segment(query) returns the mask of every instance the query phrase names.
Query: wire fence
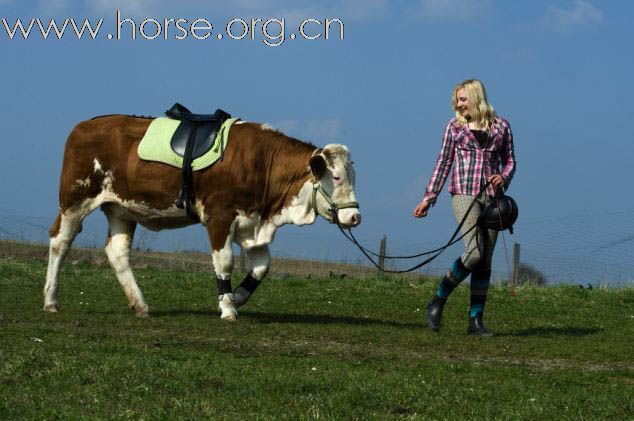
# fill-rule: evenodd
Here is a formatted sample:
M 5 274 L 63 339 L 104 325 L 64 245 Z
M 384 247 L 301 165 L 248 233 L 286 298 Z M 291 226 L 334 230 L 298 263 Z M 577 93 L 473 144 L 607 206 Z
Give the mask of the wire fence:
M 542 274 L 547 284 L 634 286 L 634 209 L 625 211 L 574 215 L 527 220 L 523 218 L 512 237 L 507 231 L 498 239 L 493 265 L 493 282 L 501 283 L 508 281 L 514 243 L 522 244 L 520 260 L 523 265 Z M 376 271 L 356 248 L 344 241 L 340 233 L 333 227 L 326 229 L 309 229 L 302 227 L 283 231 L 270 246 L 272 256 L 298 260 L 305 273 L 341 272 L 372 273 Z M 154 232 L 138 228 L 133 246 L 135 250 L 210 253 L 206 231 L 196 226 L 184 229 Z M 48 243 L 48 230 L 54 218 L 32 215 L 5 207 L 0 207 L 0 239 L 41 243 Z M 103 216 L 96 212 L 85 220 L 83 230 L 73 244 L 83 247 L 102 248 L 105 241 L 107 226 Z M 407 239 L 387 236 L 387 254 L 410 254 L 439 247 L 439 241 L 407 242 Z M 432 263 L 415 272 L 422 275 L 441 276 L 461 252 L 461 244 L 456 244 Z M 371 237 L 357 236 L 361 243 L 378 252 L 383 234 Z M 386 260 L 386 268 L 402 269 L 413 264 Z M 358 266 L 359 270 L 351 269 Z

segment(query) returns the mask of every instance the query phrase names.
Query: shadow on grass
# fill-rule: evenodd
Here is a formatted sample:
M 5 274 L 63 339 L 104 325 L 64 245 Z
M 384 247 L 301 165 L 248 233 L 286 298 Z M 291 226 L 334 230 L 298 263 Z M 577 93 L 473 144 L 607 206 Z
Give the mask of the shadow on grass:
M 422 328 L 424 323 L 414 323 L 402 322 L 391 320 L 385 320 L 355 317 L 351 316 L 333 316 L 327 315 L 305 314 L 271 313 L 267 312 L 245 311 L 239 313 L 238 320 L 248 320 L 264 324 L 281 323 L 310 324 L 339 324 L 360 325 L 358 326 L 380 325 L 405 328 Z M 167 317 L 190 316 L 215 318 L 219 318 L 219 312 L 212 309 L 204 309 L 198 310 L 185 309 L 181 310 L 163 310 L 151 311 L 150 317 Z
M 570 327 L 536 327 L 532 328 L 511 332 L 498 334 L 495 336 L 514 336 L 518 337 L 531 336 L 569 336 L 574 337 L 591 335 L 603 332 L 604 329 L 598 328 Z
M 202 309 L 198 310 L 188 309 L 161 310 L 154 310 L 150 309 L 150 317 L 155 317 L 159 318 L 164 317 L 192 316 L 204 317 L 219 318 L 220 313 L 214 309 Z
M 379 325 L 399 327 L 421 328 L 424 323 L 414 323 L 402 322 L 391 320 L 385 320 L 366 318 L 362 318 L 350 316 L 333 316 L 327 315 L 305 314 L 272 313 L 264 312 L 246 312 L 239 314 L 239 317 L 251 319 L 260 323 L 266 324 L 273 323 L 290 323 L 313 324 L 339 324 L 362 325 Z

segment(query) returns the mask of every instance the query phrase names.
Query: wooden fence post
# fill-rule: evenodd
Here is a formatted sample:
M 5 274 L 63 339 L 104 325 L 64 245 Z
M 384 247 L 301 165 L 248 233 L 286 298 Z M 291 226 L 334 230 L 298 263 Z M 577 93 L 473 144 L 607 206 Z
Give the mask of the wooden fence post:
M 379 268 L 379 274 L 381 274 L 384 269 L 385 268 L 384 263 L 386 252 L 386 236 L 385 234 L 380 243 L 380 247 Z
M 511 279 L 509 281 L 509 288 L 513 288 L 513 286 L 517 284 L 519 274 L 520 252 L 520 243 L 514 243 L 513 252 L 513 266 Z

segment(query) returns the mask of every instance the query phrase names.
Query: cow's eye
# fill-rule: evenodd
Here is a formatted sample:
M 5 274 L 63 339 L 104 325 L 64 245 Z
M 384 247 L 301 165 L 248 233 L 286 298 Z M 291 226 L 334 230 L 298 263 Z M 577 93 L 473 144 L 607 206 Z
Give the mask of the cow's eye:
M 340 181 L 341 177 L 337 176 L 335 176 L 332 178 L 336 181 Z

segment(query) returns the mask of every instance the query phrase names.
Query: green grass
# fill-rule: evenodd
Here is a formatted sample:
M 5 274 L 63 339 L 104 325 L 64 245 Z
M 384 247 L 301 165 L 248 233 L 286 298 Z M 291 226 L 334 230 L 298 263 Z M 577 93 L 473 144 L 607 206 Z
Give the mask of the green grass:
M 435 282 L 414 282 L 398 279 L 298 279 L 265 281 L 234 323 L 221 321 L 215 307 L 215 280 L 207 274 L 150 269 L 135 270 L 152 315 L 148 319 L 135 318 L 111 270 L 82 263 L 65 265 L 61 276 L 60 314 L 41 312 L 46 263 L 35 261 L 0 259 L 0 419 L 35 418 L 238 418 L 318 418 L 381 419 L 394 417 L 448 419 L 462 418 L 541 419 L 634 418 L 634 289 L 584 290 L 571 287 L 523 288 L 514 297 L 505 287 L 491 289 L 485 321 L 496 337 L 483 339 L 466 336 L 468 287 L 458 288 L 447 305 L 442 333 L 436 334 L 423 327 L 424 302 L 434 293 Z

